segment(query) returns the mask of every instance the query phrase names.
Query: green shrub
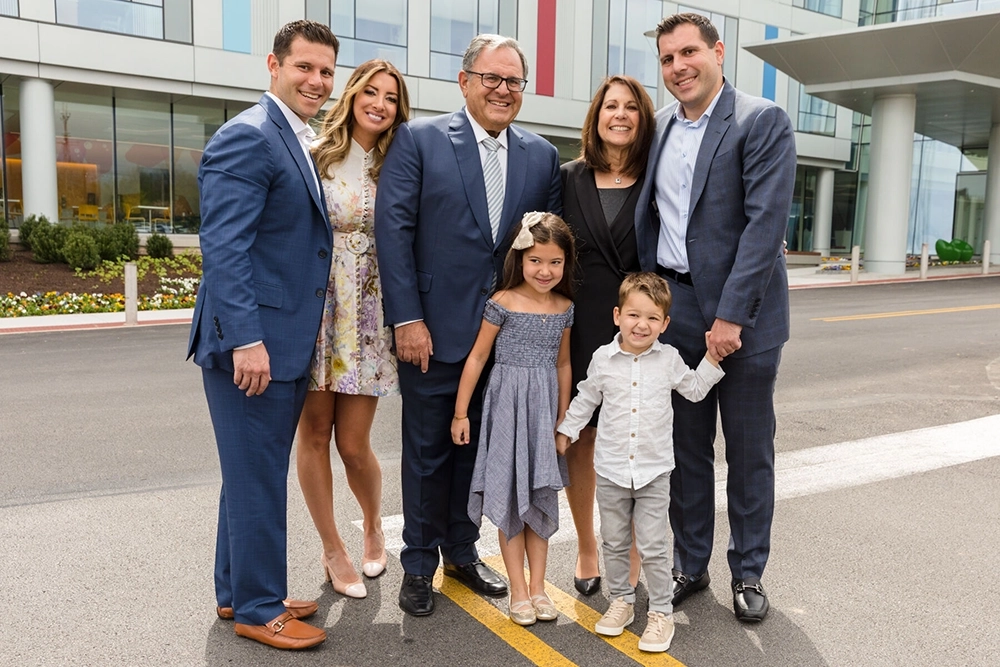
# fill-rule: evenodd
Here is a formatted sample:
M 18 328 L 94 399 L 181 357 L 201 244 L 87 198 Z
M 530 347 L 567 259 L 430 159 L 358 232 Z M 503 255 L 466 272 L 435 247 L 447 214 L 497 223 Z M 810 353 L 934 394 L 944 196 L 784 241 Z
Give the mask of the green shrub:
M 12 251 L 10 245 L 10 231 L 3 217 L 0 217 L 0 261 L 10 261 L 12 257 Z
M 93 270 L 100 261 L 100 256 L 97 243 L 92 234 L 80 229 L 75 229 L 70 231 L 61 252 L 67 264 L 74 269 Z
M 30 249 L 30 238 L 34 231 L 42 225 L 50 225 L 48 219 L 44 216 L 31 215 L 23 220 L 18 227 L 20 243 L 23 248 Z
M 69 228 L 58 225 L 54 225 L 46 223 L 35 227 L 30 235 L 30 244 L 34 261 L 40 263 L 53 263 L 65 261 L 61 251 L 69 234 Z
M 159 233 L 154 233 L 147 238 L 146 245 L 147 254 L 153 258 L 159 259 L 173 257 L 173 245 L 171 241 L 166 235 Z
M 102 260 L 116 260 L 123 256 L 129 259 L 135 259 L 139 253 L 139 239 L 137 231 L 132 223 L 125 221 L 120 221 L 111 226 L 98 231 L 98 249 Z

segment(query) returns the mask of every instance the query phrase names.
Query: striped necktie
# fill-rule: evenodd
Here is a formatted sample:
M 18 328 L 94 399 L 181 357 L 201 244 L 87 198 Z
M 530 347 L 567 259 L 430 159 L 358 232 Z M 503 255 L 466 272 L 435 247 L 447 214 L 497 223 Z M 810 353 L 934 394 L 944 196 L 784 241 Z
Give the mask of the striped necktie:
M 487 150 L 487 154 L 483 166 L 483 171 L 491 230 L 494 243 L 498 235 L 503 208 L 504 194 L 504 184 L 498 154 L 500 144 L 497 139 L 488 136 L 481 141 Z

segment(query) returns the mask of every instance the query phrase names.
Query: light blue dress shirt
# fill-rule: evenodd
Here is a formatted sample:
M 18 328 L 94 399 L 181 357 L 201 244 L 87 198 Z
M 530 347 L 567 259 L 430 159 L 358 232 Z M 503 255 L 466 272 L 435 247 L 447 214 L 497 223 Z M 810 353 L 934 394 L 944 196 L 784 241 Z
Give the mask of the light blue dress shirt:
M 680 273 L 690 273 L 690 268 L 686 248 L 686 236 L 690 210 L 690 197 L 696 160 L 711 115 L 721 95 L 721 88 L 701 117 L 693 121 L 684 118 L 682 107 L 678 103 L 656 168 L 655 181 L 655 200 L 659 211 L 660 225 L 657 247 L 657 263 L 661 266 L 672 269 Z

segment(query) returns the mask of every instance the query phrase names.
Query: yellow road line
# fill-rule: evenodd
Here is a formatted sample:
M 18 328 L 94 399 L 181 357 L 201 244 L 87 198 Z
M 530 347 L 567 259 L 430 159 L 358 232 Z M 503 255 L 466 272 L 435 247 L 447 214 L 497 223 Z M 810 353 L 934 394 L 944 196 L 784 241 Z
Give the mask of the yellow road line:
M 985 305 L 919 310 L 902 311 L 892 312 L 816 318 L 812 318 L 811 321 L 835 322 L 899 317 L 962 312 L 996 309 L 1000 308 L 1000 304 Z
M 584 603 L 546 581 L 546 593 L 560 612 L 595 636 L 601 639 L 638 664 L 649 667 L 684 667 L 684 665 L 666 653 L 648 653 L 638 650 L 638 636 L 627 630 L 617 637 L 598 636 L 594 631 L 594 625 L 603 616 Z M 507 577 L 507 572 L 501 556 L 484 559 L 491 567 Z
M 444 595 L 453 601 L 474 618 L 533 663 L 541 667 L 576 667 L 574 663 L 552 648 L 525 628 L 517 625 L 511 621 L 507 615 L 465 586 L 448 577 L 444 577 L 442 572 L 439 568 L 434 579 L 434 585 Z

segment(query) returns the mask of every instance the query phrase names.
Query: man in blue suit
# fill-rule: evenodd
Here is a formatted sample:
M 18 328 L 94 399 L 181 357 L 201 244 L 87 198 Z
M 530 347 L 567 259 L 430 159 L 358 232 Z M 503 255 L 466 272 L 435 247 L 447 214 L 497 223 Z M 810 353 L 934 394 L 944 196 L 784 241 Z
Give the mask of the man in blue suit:
M 796 165 L 794 136 L 787 114 L 771 102 L 736 91 L 721 74 L 725 48 L 710 20 L 691 12 L 667 17 L 656 28 L 659 59 L 666 88 L 678 101 L 657 113 L 657 129 L 649 160 L 636 217 L 637 243 L 643 270 L 655 270 L 669 280 L 673 294 L 671 325 L 661 340 L 676 347 L 689 365 L 696 365 L 706 352 L 705 331 L 710 330 L 709 344 L 727 374 L 704 401 L 695 404 L 673 394 L 675 467 L 671 477 L 670 521 L 674 535 L 674 605 L 707 586 L 714 525 L 714 444 L 718 411 L 721 415 L 728 467 L 729 562 L 735 616 L 742 621 L 762 621 L 770 604 L 760 581 L 769 553 L 774 500 L 774 388 L 782 347 L 789 335 L 787 280 L 782 243 L 792 196 Z
M 442 556 L 445 573 L 488 595 L 505 595 L 507 585 L 479 559 L 475 544 L 480 534 L 467 509 L 481 410 L 481 385 L 469 408 L 473 444 L 458 448 L 451 441 L 450 428 L 460 376 L 477 334 L 485 306 L 511 243 L 511 231 L 526 211 L 561 211 L 558 152 L 541 137 L 511 124 L 520 109 L 527 70 L 526 58 L 515 40 L 494 35 L 478 35 L 467 48 L 458 79 L 467 107 L 455 113 L 413 120 L 399 128 L 383 165 L 375 210 L 375 230 L 386 318 L 394 327 L 402 400 L 402 486 L 404 526 L 401 562 L 405 573 L 399 599 L 401 609 L 417 617 L 433 613 L 432 578 Z
M 284 650 L 313 646 L 325 640 L 325 632 L 299 620 L 317 611 L 315 602 L 287 600 L 286 520 L 287 476 L 292 441 L 308 385 L 309 364 L 320 324 L 330 267 L 332 237 L 322 193 L 308 146 L 312 132 L 307 123 L 328 99 L 332 89 L 338 42 L 328 27 L 311 21 L 297 21 L 282 27 L 266 60 L 272 83 L 258 104 L 226 123 L 207 144 L 199 171 L 202 220 L 200 235 L 204 274 L 198 294 L 188 350 L 200 367 L 219 452 L 222 474 L 215 575 L 218 616 L 235 619 L 235 633 Z

